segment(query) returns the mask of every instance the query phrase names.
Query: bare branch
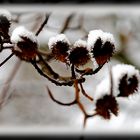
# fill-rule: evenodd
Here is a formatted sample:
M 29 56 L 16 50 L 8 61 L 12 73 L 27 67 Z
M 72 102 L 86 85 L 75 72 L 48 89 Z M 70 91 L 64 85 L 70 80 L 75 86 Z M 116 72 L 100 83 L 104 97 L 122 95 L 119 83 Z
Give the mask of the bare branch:
M 50 12 L 49 14 L 47 14 L 45 19 L 43 23 L 42 23 L 40 27 L 37 31 L 35 35 L 38 36 L 39 34 L 47 23 L 50 16 Z
M 93 75 L 99 72 L 102 67 L 103 67 L 105 63 L 101 65 L 100 65 L 94 70 L 90 68 L 89 68 L 82 70 L 76 69 L 76 73 L 77 72 L 81 74 L 81 76 L 88 75 Z
M 11 53 L 4 61 L 0 63 L 0 67 L 8 61 L 14 54 L 15 53 Z
M 68 27 L 70 22 L 75 14 L 73 13 L 71 13 L 67 18 L 61 30 L 60 29 L 60 33 L 64 33 Z
M 52 93 L 48 87 L 46 87 L 49 95 L 51 99 L 55 102 L 60 105 L 66 106 L 70 106 L 76 104 L 76 99 L 75 99 L 71 102 L 67 103 L 63 103 L 57 100 L 53 97 Z
M 80 83 L 81 91 L 85 97 L 86 97 L 90 100 L 93 101 L 93 98 L 88 95 L 85 91 L 83 87 L 82 83 Z

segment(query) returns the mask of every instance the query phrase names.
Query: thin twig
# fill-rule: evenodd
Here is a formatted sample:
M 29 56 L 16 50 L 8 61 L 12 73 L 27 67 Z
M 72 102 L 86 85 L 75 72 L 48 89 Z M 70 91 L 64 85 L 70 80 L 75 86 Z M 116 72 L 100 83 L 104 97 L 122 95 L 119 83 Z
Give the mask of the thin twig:
M 72 86 L 74 82 L 73 79 L 75 79 L 74 66 L 73 66 L 72 70 L 73 68 L 73 72 L 74 76 L 73 74 L 74 77 L 63 77 L 53 71 L 53 70 L 50 66 L 43 58 L 39 53 L 38 56 L 40 61 L 37 63 L 40 63 L 41 66 L 43 64 L 41 64 L 42 62 L 45 66 L 45 68 L 46 72 L 44 73 L 42 69 L 39 68 L 38 70 L 37 66 L 35 66 L 38 71 L 43 77 L 43 74 L 46 78 L 50 78 L 48 79 L 54 83 L 56 83 L 56 85 L 63 86 L 61 85 L 68 86 Z M 81 83 L 85 81 L 86 80 L 82 77 L 78 79 L 78 82 Z M 58 81 L 55 80 L 57 79 Z M 64 82 L 59 82 L 62 81 Z M 36 63 L 35 61 L 34 63 Z
M 0 67 L 8 61 L 14 54 L 15 53 L 11 53 L 4 61 L 0 63 Z
M 40 76 L 41 75 L 49 80 L 53 83 L 57 85 L 58 86 L 72 86 L 73 85 L 73 81 L 72 80 L 67 82 L 60 82 L 53 79 L 44 73 L 38 66 L 35 61 L 31 61 L 31 63 L 35 68 L 38 72 L 39 74 L 40 72 Z
M 71 75 L 73 79 L 76 79 L 75 68 L 73 64 L 72 63 L 71 70 Z
M 51 75 L 52 75 L 54 79 L 58 79 L 59 75 L 55 72 L 53 70 L 50 66 L 43 58 L 39 53 L 38 55 L 39 59 L 42 63 L 43 61 L 44 66 L 45 64 L 45 68 L 47 68 L 47 69 Z
M 47 14 L 44 21 L 41 25 L 39 29 L 37 31 L 35 35 L 38 36 L 39 34 L 47 23 L 50 16 L 50 12 L 49 14 Z
M 81 76 L 88 75 L 93 75 L 99 72 L 102 67 L 103 67 L 105 63 L 101 65 L 100 65 L 94 70 L 90 68 L 88 68 L 84 70 L 75 69 L 77 70 L 75 71 L 81 74 Z
M 111 68 L 109 69 L 110 73 L 110 85 L 111 83 L 110 88 L 110 95 L 114 96 L 113 95 L 113 77 Z
M 84 96 L 88 98 L 89 100 L 93 101 L 93 98 L 88 95 L 85 91 L 83 87 L 82 83 L 80 83 L 81 92 L 82 92 Z
M 4 50 L 8 49 L 12 49 L 14 47 L 10 46 L 7 46 L 2 48 Z
M 71 20 L 75 14 L 73 13 L 71 13 L 67 18 L 61 30 L 60 29 L 60 33 L 64 33 L 68 27 Z
M 86 124 L 87 118 L 94 116 L 95 114 L 90 115 L 88 114 L 87 114 L 86 110 L 80 100 L 80 94 L 79 96 L 80 89 L 79 89 L 77 80 L 76 79 L 74 83 L 76 98 L 77 104 L 79 108 L 80 108 L 84 115 L 83 128 L 85 128 Z
M 51 99 L 55 102 L 60 105 L 66 106 L 70 106 L 76 104 L 76 100 L 75 99 L 71 102 L 67 103 L 63 103 L 57 100 L 53 97 L 52 93 L 48 87 L 46 87 L 49 95 Z

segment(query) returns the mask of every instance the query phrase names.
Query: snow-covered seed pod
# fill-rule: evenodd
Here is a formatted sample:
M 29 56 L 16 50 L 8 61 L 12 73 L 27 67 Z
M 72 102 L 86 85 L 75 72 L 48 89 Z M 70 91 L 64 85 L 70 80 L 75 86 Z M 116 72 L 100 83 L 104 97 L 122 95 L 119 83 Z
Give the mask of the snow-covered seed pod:
M 94 98 L 95 100 L 95 110 L 96 114 L 104 118 L 105 119 L 109 119 L 111 118 L 111 114 L 113 114 L 117 116 L 118 115 L 118 111 L 119 109 L 118 104 L 116 98 L 112 95 L 110 93 L 110 83 L 109 79 L 106 79 L 104 80 L 98 85 L 96 89 L 96 93 Z
M 128 96 L 133 94 L 139 90 L 140 84 L 140 75 L 139 70 L 137 70 L 134 66 L 125 64 L 118 64 L 112 67 L 113 82 L 115 84 L 113 85 L 114 87 L 114 96 L 121 97 L 128 97 Z
M 75 42 L 72 49 L 71 50 L 69 55 L 69 59 L 70 63 L 76 66 L 76 67 L 83 66 L 89 62 L 90 60 L 90 56 L 89 52 L 87 48 L 87 42 L 82 40 L 79 40 Z
M 49 40 L 48 44 L 49 48 L 52 52 L 52 54 L 56 60 L 58 60 L 65 63 L 67 62 L 68 53 L 70 45 L 70 43 L 66 36 L 64 34 L 60 34 L 54 37 L 51 37 Z
M 34 59 L 35 59 L 35 58 L 37 54 L 37 49 L 38 45 L 36 36 L 30 31 L 25 28 L 26 27 L 20 26 L 16 28 L 13 32 L 11 37 L 11 41 L 14 45 L 13 50 L 12 50 L 16 56 L 17 56 L 21 59 L 26 61 L 30 61 Z
M 109 61 L 113 54 L 115 50 L 115 43 L 113 35 L 109 33 L 105 32 L 104 32 L 101 30 L 93 30 L 89 32 L 87 41 L 88 47 L 89 51 L 90 50 L 92 57 L 94 57 L 98 65 L 101 65 Z
M 5 39 L 9 39 L 9 35 L 8 34 L 11 23 L 11 17 L 12 17 L 10 12 L 4 9 L 0 9 L 0 36 L 1 36 Z

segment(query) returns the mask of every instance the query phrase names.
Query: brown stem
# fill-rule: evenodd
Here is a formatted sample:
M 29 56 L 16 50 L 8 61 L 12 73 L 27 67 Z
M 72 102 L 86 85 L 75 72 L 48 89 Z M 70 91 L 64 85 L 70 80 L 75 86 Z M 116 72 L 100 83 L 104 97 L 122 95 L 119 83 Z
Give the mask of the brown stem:
M 73 64 L 72 63 L 71 70 L 71 75 L 73 79 L 76 79 L 75 70 L 75 68 Z
M 82 92 L 84 96 L 88 98 L 89 100 L 93 101 L 93 98 L 88 95 L 85 91 L 83 87 L 82 83 L 80 83 L 81 92 Z
M 103 67 L 105 63 L 101 65 L 100 65 L 94 70 L 90 68 L 89 68 L 82 70 L 76 69 L 76 73 L 77 72 L 81 74 L 81 76 L 88 75 L 93 75 L 99 72 L 102 67 Z
M 55 99 L 53 95 L 52 94 L 52 93 L 48 87 L 46 87 L 49 95 L 51 99 L 55 102 L 60 105 L 66 106 L 70 106 L 76 104 L 76 100 L 75 99 L 71 102 L 67 103 L 63 103 Z
M 58 79 L 59 75 L 55 72 L 53 70 L 50 66 L 43 58 L 39 53 L 38 56 L 40 60 L 40 62 L 41 60 L 49 72 L 53 77 L 54 79 Z
M 61 82 L 51 78 L 50 76 L 46 75 L 47 74 L 43 72 L 36 63 L 36 61 L 31 61 L 31 63 L 35 68 L 38 72 L 38 73 L 49 80 L 53 83 L 58 86 L 72 86 L 74 82 L 74 81 L 70 79 L 71 80 L 64 81 L 63 79 L 63 82 Z M 85 79 L 83 78 L 79 78 L 81 79 L 78 79 L 79 84 L 80 83 L 85 81 Z M 58 78 L 59 80 L 59 77 Z
M 80 95 L 79 94 L 80 90 L 78 86 L 78 84 L 79 84 L 77 80 L 76 79 L 74 83 L 76 98 L 77 104 L 80 109 L 83 113 L 84 115 L 83 128 L 85 128 L 87 119 L 90 117 L 95 116 L 95 114 L 90 115 L 88 114 L 87 114 L 86 110 L 80 100 Z
M 111 68 L 109 69 L 110 73 L 110 95 L 114 96 L 113 95 L 113 80 L 112 69 Z

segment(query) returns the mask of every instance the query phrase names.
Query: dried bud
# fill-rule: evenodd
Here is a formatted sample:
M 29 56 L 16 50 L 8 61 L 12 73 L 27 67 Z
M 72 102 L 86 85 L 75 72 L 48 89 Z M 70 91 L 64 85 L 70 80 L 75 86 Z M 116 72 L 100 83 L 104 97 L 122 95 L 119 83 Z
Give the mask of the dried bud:
M 13 51 L 17 57 L 18 56 L 21 59 L 27 61 L 33 60 L 36 57 L 37 53 L 37 46 L 38 46 L 36 37 L 32 32 L 28 31 L 25 27 L 22 26 L 18 27 L 13 31 L 11 38 L 11 42 L 16 45 L 13 47 Z
M 96 61 L 99 64 L 97 65 L 101 65 L 109 61 L 111 56 L 113 55 L 115 49 L 115 45 L 114 45 L 115 43 L 113 35 L 109 33 L 104 32 L 100 30 L 92 30 L 94 31 L 90 31 L 88 35 L 88 48 L 91 52 L 93 58 L 94 57 Z
M 73 64 L 77 67 L 82 66 L 86 64 L 90 61 L 90 56 L 89 52 L 87 48 L 87 43 L 86 42 L 82 40 L 79 40 L 75 42 L 74 47 L 70 52 L 69 59 L 71 64 L 72 63 Z
M 137 71 L 134 66 L 125 64 L 119 64 L 115 66 L 112 69 L 113 78 L 114 84 L 114 95 L 117 96 L 124 97 L 128 97 L 128 96 L 133 94 L 137 91 L 138 91 L 140 84 L 140 80 L 139 76 L 140 76 L 138 69 Z
M 109 78 L 105 78 L 96 88 L 96 94 L 94 96 L 95 102 L 95 106 L 96 106 L 95 110 L 97 114 L 98 115 L 102 116 L 105 119 L 110 119 L 111 115 L 111 113 L 112 113 L 117 116 L 118 114 L 118 109 L 119 111 L 118 104 L 116 99 L 112 94 L 111 96 L 111 91 L 109 90 L 111 90 L 110 86 L 111 86 L 110 80 Z
M 65 63 L 67 62 L 67 58 L 70 44 L 67 38 L 64 34 L 60 34 L 55 37 L 52 37 L 50 38 L 48 44 L 50 50 L 51 48 L 52 54 L 56 60 L 58 60 Z
M 118 104 L 115 98 L 116 97 L 114 97 L 111 95 L 106 95 L 96 101 L 96 110 L 95 108 L 96 114 L 101 116 L 105 119 L 110 119 L 111 115 L 111 113 L 112 113 L 117 116 L 118 114 L 118 109 L 119 111 L 118 106 Z
M 9 11 L 1 9 L 0 12 L 0 36 L 1 36 L 5 39 L 9 39 L 9 35 L 8 34 L 11 23 L 11 15 Z

